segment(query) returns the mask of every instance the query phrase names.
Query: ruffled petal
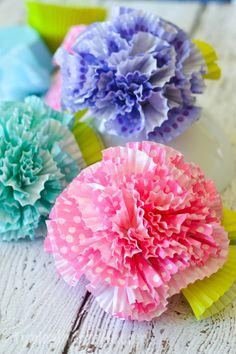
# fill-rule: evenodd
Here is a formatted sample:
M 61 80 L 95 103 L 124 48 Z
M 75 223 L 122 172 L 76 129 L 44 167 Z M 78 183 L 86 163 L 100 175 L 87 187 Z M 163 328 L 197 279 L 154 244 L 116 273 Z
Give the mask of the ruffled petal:
M 24 103 L 10 102 L 1 102 L 0 107 L 0 176 L 0 213 L 1 217 L 0 228 L 0 239 L 7 241 L 28 238 L 32 239 L 45 236 L 45 221 L 56 199 L 65 187 L 79 172 L 81 168 L 86 166 L 80 150 L 73 135 L 68 127 L 73 124 L 74 118 L 69 114 L 57 112 L 46 106 L 42 101 L 35 97 L 28 97 Z
M 187 288 L 182 290 L 183 293 L 190 305 L 197 319 L 200 320 L 210 317 L 218 313 L 224 309 L 233 302 L 236 297 L 236 265 L 235 261 L 236 257 L 236 246 L 230 246 L 229 251 L 229 255 L 227 260 L 223 267 L 214 274 L 209 277 L 202 280 L 198 280 L 193 284 L 189 285 Z
M 173 24 L 161 19 L 153 14 L 149 14 L 139 10 L 122 10 L 119 16 L 109 21 L 88 26 L 78 37 L 73 50 L 68 53 L 60 49 L 57 54 L 62 74 L 62 96 L 63 108 L 74 112 L 88 108 L 95 121 L 95 125 L 101 133 L 110 134 L 133 139 L 137 136 L 137 132 L 148 140 L 153 140 L 159 142 L 167 142 L 182 134 L 200 115 L 200 110 L 196 103 L 195 95 L 203 93 L 205 88 L 204 81 L 207 71 L 213 74 L 215 59 L 209 47 L 197 41 L 192 42 L 185 32 Z M 168 99 L 168 107 L 163 101 L 157 111 L 155 102 L 150 98 L 158 95 Z M 182 113 L 188 111 L 183 120 Z M 155 110 L 157 114 L 155 119 Z
M 200 117 L 201 111 L 201 107 L 188 106 L 181 109 L 175 108 L 171 109 L 168 114 L 168 118 L 159 128 L 155 128 L 154 132 L 149 133 L 149 140 L 155 140 L 159 142 L 166 143 L 177 137 L 182 133 L 189 127 L 190 127 L 193 122 L 197 121 Z
M 111 148 L 103 151 L 103 160 L 83 170 L 61 194 L 51 212 L 48 223 L 48 234 L 45 245 L 46 250 L 52 253 L 61 276 L 71 285 L 75 285 L 83 275 L 88 281 L 87 289 L 92 292 L 102 308 L 117 317 L 126 319 L 149 320 L 158 316 L 166 310 L 169 298 L 197 280 L 206 278 L 217 272 L 227 260 L 229 245 L 227 234 L 221 225 L 222 213 L 221 200 L 212 181 L 206 180 L 200 168 L 184 161 L 183 156 L 172 148 L 144 141 L 139 143 L 133 142 L 124 147 Z
M 146 118 L 146 123 L 145 127 L 147 135 L 153 131 L 154 131 L 156 127 L 160 127 L 167 118 L 167 113 L 169 109 L 167 102 L 167 99 L 163 96 L 161 92 L 156 92 L 152 94 L 152 95 L 149 99 L 147 104 L 143 107 L 143 111 Z

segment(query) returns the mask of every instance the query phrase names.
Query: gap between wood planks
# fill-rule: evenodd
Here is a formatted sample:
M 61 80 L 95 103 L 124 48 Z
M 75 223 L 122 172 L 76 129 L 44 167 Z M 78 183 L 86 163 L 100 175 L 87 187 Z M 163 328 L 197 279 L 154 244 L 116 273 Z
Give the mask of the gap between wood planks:
M 89 301 L 91 297 L 91 294 L 87 291 L 81 304 L 78 309 L 76 316 L 76 317 L 73 323 L 69 334 L 61 354 L 68 354 L 71 346 L 79 333 L 80 329 L 83 325 L 83 323 L 88 312 L 90 306 Z M 207 8 L 207 4 L 201 4 L 200 8 L 198 9 L 192 26 L 189 32 L 190 36 L 193 37 L 198 28 L 201 22 L 203 15 Z M 169 350 L 164 350 L 165 353 Z M 166 349 L 168 348 L 163 348 Z
M 62 351 L 62 354 L 67 354 L 71 345 L 75 339 L 78 332 L 83 323 L 84 320 L 87 313 L 87 309 L 86 308 L 88 304 L 88 301 L 91 296 L 91 295 L 87 290 L 84 297 L 84 298 L 81 304 L 78 309 L 77 313 L 76 318 L 73 324 L 67 340 L 64 347 Z

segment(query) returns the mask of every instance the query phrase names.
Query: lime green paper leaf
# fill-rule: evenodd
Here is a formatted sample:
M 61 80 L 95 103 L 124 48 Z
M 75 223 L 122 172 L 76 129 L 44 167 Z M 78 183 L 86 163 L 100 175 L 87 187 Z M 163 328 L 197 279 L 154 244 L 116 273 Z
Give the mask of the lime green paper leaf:
M 224 208 L 223 211 L 223 217 L 222 224 L 229 235 L 230 241 L 236 241 L 236 211 L 231 210 L 226 208 Z
M 217 63 L 216 62 L 218 58 L 218 57 L 213 47 L 209 44 L 205 42 L 200 40 L 194 39 L 192 42 L 196 45 L 202 54 L 205 60 L 207 67 L 207 73 L 202 76 L 206 79 L 217 80 L 221 77 L 221 70 Z
M 59 47 L 70 27 L 81 24 L 90 24 L 94 22 L 105 20 L 107 13 L 106 8 L 101 6 L 93 6 L 85 2 L 82 4 L 71 3 L 67 4 L 51 3 L 47 1 L 28 0 L 26 4 L 28 15 L 28 23 L 39 32 L 52 52 L 53 52 Z
M 182 290 L 185 297 L 189 303 L 197 319 L 200 320 L 211 316 L 218 313 L 228 306 L 236 297 L 236 246 L 233 245 L 229 247 L 229 254 L 228 259 L 223 267 L 217 272 L 210 277 L 202 280 L 197 281 L 193 284 L 190 284 L 187 288 Z
M 86 163 L 86 165 L 90 165 L 102 159 L 102 151 L 104 147 L 104 146 L 100 137 L 99 136 L 92 127 L 91 128 L 87 122 L 82 122 L 80 121 L 86 112 L 87 111 L 80 111 L 82 112 L 78 112 L 75 116 L 76 118 L 72 131 L 82 153 L 82 155 Z

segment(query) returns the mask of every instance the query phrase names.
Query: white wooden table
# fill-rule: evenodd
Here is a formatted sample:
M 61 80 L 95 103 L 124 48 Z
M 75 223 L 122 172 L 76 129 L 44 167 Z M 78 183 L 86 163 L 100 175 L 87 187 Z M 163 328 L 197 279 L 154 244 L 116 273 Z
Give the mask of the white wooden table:
M 168 311 L 157 320 L 149 323 L 124 322 L 113 318 L 103 312 L 86 290 L 82 281 L 76 288 L 70 289 L 56 274 L 52 256 L 43 253 L 43 241 L 23 242 L 14 244 L 0 243 L 0 354 L 40 353 L 45 354 L 54 353 L 58 354 L 77 353 L 121 354 L 168 353 L 194 353 L 215 354 L 236 353 L 236 302 L 222 313 L 208 320 L 197 323 L 181 295 L 173 298 Z M 236 5 L 221 6 L 212 5 L 157 3 L 150 4 L 145 0 L 140 6 L 151 10 L 164 17 L 177 23 L 195 37 L 208 41 L 214 45 L 218 51 L 223 72 L 223 77 L 219 83 L 209 83 L 206 94 L 201 99 L 205 114 L 220 122 L 231 140 L 236 152 L 236 109 L 235 100 L 236 78 Z M 23 3 L 19 0 L 0 0 L 0 25 L 9 25 L 24 22 Z M 235 156 L 235 178 L 222 197 L 227 205 L 236 209 L 236 153 Z

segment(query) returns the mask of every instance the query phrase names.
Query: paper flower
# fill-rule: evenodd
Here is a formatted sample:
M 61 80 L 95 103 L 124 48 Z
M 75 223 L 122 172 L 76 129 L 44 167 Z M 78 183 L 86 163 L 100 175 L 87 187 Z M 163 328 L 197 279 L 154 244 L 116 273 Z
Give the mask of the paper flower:
M 23 103 L 11 102 L 0 102 L 0 223 L 0 239 L 8 241 L 27 237 L 31 239 L 41 236 L 45 236 L 45 221 L 57 197 L 65 187 L 79 172 L 81 167 L 85 166 L 80 150 L 73 135 L 67 126 L 73 124 L 73 118 L 70 114 L 59 113 L 46 106 L 37 97 L 28 97 Z
M 22 100 L 29 95 L 43 95 L 49 88 L 51 80 L 50 76 L 53 69 L 51 54 L 37 32 L 30 27 L 26 26 L 16 26 L 14 27 L 0 28 L 0 101 L 15 100 Z
M 208 278 L 196 281 L 194 284 L 190 284 L 186 289 L 183 289 L 183 293 L 190 305 L 197 319 L 201 320 L 214 315 L 220 312 L 233 302 L 236 298 L 236 243 L 235 245 L 236 237 L 236 212 L 225 208 L 224 209 L 222 224 L 227 232 L 230 240 L 229 252 L 227 260 L 223 267 L 218 270 L 218 271 Z
M 100 131 L 115 135 L 131 138 L 142 135 L 142 139 L 147 139 L 159 142 L 167 142 L 178 136 L 200 117 L 201 110 L 196 104 L 195 95 L 203 92 L 204 88 L 203 75 L 207 74 L 210 63 L 205 60 L 202 50 L 198 48 L 203 42 L 193 43 L 185 32 L 176 26 L 154 15 L 137 10 L 127 9 L 122 9 L 120 15 L 113 20 L 88 26 L 86 30 L 79 35 L 71 53 L 61 49 L 57 52 L 56 57 L 61 66 L 62 76 L 62 106 L 74 113 L 87 107 L 96 117 L 96 123 Z M 209 56 L 210 60 L 214 61 L 215 57 Z
M 83 170 L 63 192 L 57 200 L 50 214 L 48 224 L 48 233 L 45 243 L 45 250 L 53 253 L 57 269 L 63 278 L 71 285 L 75 285 L 83 274 L 88 281 L 87 288 L 95 297 L 102 308 L 113 315 L 124 319 L 149 320 L 158 316 L 166 310 L 168 298 L 196 280 L 205 278 L 215 272 L 225 263 L 228 252 L 228 239 L 227 234 L 221 225 L 222 213 L 221 199 L 212 181 L 205 179 L 203 173 L 197 166 L 185 162 L 183 156 L 173 149 L 156 143 L 143 142 L 139 143 L 128 143 L 126 147 L 111 148 L 104 151 L 102 161 Z
M 58 72 L 55 77 L 53 82 L 45 97 L 45 102 L 51 107 L 56 110 L 61 111 L 61 74 L 62 73 Z M 72 46 L 74 43 L 79 34 L 83 32 L 86 27 L 82 25 L 78 25 L 80 26 L 75 26 L 71 27 L 64 39 L 62 44 L 61 47 L 70 53 L 73 53 Z M 55 64 L 57 64 L 56 61 Z
M 69 53 L 73 53 L 73 46 L 77 38 L 86 28 L 86 26 L 84 25 L 75 25 L 77 26 L 72 26 L 68 31 L 65 37 L 61 46 L 61 48 L 63 48 Z
M 59 71 L 55 76 L 51 86 L 48 91 L 45 97 L 45 103 L 49 106 L 55 110 L 60 111 L 62 111 L 61 106 L 61 77 Z

